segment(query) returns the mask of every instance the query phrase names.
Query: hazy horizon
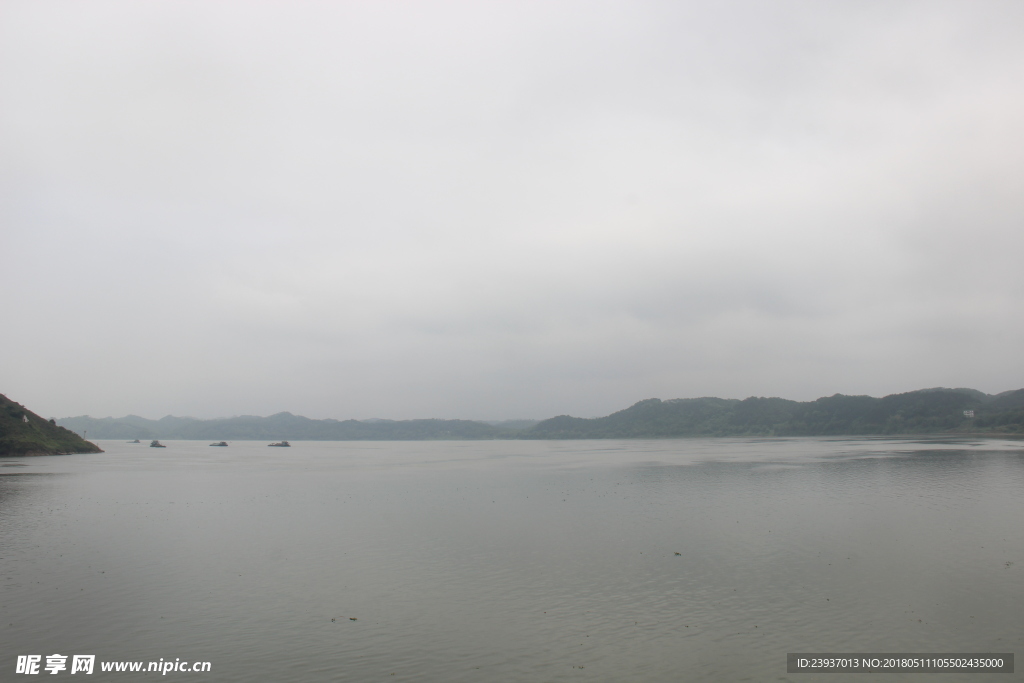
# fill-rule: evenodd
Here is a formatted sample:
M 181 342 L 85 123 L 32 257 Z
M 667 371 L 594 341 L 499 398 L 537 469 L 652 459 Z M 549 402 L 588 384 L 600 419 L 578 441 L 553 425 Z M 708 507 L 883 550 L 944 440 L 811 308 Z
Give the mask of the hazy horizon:
M 472 420 L 487 423 L 542 421 L 555 417 L 555 415 L 537 416 L 523 416 L 492 418 L 469 418 L 455 417 L 441 418 L 426 415 L 417 417 L 396 419 L 374 415 L 369 417 L 347 416 L 329 416 L 309 419 L 331 419 L 339 421 L 354 420 L 366 422 L 429 419 Z M 272 414 L 262 415 L 247 414 L 216 415 L 208 417 L 197 417 L 189 415 L 177 415 L 167 414 L 156 417 L 130 413 L 122 415 L 66 415 L 55 419 L 68 419 L 82 417 L 97 419 L 136 417 L 156 421 L 168 417 L 209 421 L 220 420 L 227 420 L 244 417 L 265 418 L 280 414 L 289 414 L 301 417 L 310 417 L 288 410 L 282 410 Z M 714 398 L 723 398 L 729 400 L 743 400 L 747 398 L 781 398 L 787 400 L 796 400 L 778 396 L 723 397 L 701 396 L 699 397 L 648 397 L 640 401 L 654 399 L 660 400 Z M 899 394 L 920 391 L 974 389 L 970 387 L 928 387 L 906 392 L 894 392 Z M 608 414 L 596 414 L 594 415 L 573 415 L 573 417 L 592 419 L 606 416 Z M 611 410 L 609 414 L 628 408 L 638 402 L 634 402 Z M 1017 391 L 1017 388 L 988 394 L 992 396 Z
M 0 392 L 44 416 L 215 416 L 288 412 L 316 419 L 540 419 L 556 415 L 603 416 L 646 398 L 777 396 L 804 401 L 838 393 L 880 396 L 928 387 L 970 387 L 992 394 L 1024 386 L 1024 39 L 1024 4 L 1017 2 L 723 2 L 611 1 L 362 3 L 60 1 L 0 2 L 0 285 L 7 297 Z

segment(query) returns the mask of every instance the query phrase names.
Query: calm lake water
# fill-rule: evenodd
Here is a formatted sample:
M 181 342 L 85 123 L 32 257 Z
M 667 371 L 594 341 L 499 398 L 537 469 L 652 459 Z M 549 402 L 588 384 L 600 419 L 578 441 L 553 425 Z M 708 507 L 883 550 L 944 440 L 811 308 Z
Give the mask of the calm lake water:
M 290 449 L 267 448 L 264 442 L 234 442 L 227 448 L 167 440 L 167 449 L 104 440 L 105 454 L 0 459 L 0 680 L 32 680 L 13 675 L 18 654 L 96 654 L 98 661 L 209 660 L 212 673 L 169 673 L 166 680 L 267 681 L 773 681 L 854 680 L 842 675 L 786 674 L 786 652 L 1024 652 L 1024 442 L 1008 439 L 798 439 L 538 442 L 295 442 Z M 942 681 L 1021 680 L 1019 674 L 943 675 Z M 153 674 L 99 673 L 88 680 L 153 680 Z M 870 681 L 926 680 L 906 675 L 870 675 Z

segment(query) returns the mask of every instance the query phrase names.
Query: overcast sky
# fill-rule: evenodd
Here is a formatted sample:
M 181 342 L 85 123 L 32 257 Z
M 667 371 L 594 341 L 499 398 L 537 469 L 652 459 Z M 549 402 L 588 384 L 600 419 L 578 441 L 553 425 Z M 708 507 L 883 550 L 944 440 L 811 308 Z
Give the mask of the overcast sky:
M 1022 2 L 603 1 L 427 2 L 104 2 L 0 0 L 0 281 L 4 298 L 0 391 L 46 417 L 126 415 L 214 417 L 287 411 L 316 418 L 504 418 L 603 415 L 646 398 L 780 396 L 804 401 L 835 393 L 882 395 L 931 386 L 970 386 L 992 393 L 1024 387 L 1024 6 Z

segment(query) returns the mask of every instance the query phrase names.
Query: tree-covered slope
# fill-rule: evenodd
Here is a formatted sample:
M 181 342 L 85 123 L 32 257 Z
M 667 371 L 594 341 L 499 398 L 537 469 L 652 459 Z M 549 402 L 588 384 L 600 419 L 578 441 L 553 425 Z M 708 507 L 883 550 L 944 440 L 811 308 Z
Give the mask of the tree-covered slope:
M 605 417 L 590 419 L 561 416 L 541 422 L 523 434 L 523 438 L 544 439 L 627 438 L 648 438 L 690 436 L 795 436 L 960 433 L 1024 433 L 1024 389 L 992 396 L 972 389 L 952 389 L 936 388 L 891 395 L 884 397 L 834 395 L 805 403 L 778 398 L 749 398 L 744 400 L 709 398 L 663 400 L 649 399 Z M 974 411 L 974 417 L 965 417 L 965 411 Z
M 5 396 L 0 395 L 0 456 L 23 455 L 41 455 L 102 452 L 96 445 L 85 440 L 75 433 L 41 417 Z

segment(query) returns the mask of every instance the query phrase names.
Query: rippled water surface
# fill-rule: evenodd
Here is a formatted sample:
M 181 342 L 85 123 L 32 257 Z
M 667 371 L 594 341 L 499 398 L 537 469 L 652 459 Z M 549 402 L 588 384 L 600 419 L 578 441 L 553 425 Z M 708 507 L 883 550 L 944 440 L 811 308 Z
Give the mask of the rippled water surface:
M 267 448 L 264 442 L 234 442 L 227 448 L 168 440 L 166 449 L 103 441 L 104 454 L 0 460 L 0 680 L 12 680 L 18 654 L 95 654 L 98 660 L 210 660 L 212 674 L 168 673 L 177 680 L 256 681 L 712 681 L 823 680 L 825 675 L 786 675 L 786 652 L 1024 652 L 1024 442 L 992 440 L 790 439 L 534 442 L 296 442 L 291 449 Z M 87 680 L 152 680 L 152 676 L 97 673 Z M 871 680 L 924 680 L 911 675 L 873 676 Z M 977 680 L 978 676 L 945 674 L 943 681 Z M 1019 680 L 1021 673 L 990 679 Z

